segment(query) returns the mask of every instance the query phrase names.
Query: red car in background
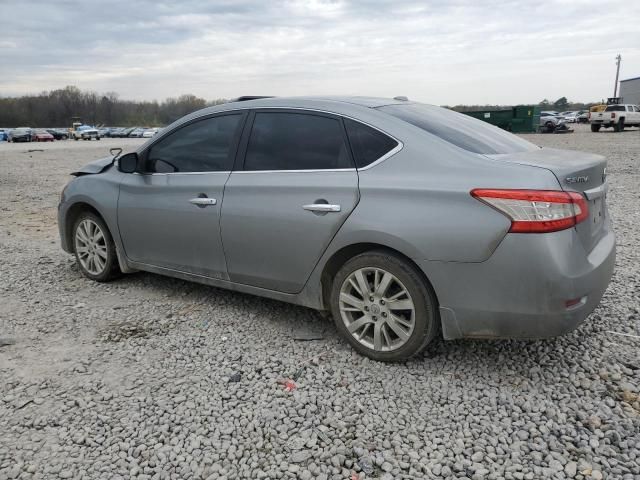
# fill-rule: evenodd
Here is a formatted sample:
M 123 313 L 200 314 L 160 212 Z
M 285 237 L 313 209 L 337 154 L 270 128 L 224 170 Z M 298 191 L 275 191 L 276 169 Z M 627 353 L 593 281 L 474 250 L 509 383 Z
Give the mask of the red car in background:
M 55 137 L 48 132 L 44 130 L 36 130 L 32 137 L 32 141 L 39 142 L 45 142 L 49 141 L 53 142 Z

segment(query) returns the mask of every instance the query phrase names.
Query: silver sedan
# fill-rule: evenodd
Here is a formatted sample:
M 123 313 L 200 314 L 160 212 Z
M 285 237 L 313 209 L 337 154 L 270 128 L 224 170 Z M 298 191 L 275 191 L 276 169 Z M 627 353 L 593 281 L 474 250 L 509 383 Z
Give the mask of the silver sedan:
M 447 339 L 472 337 L 542 338 L 571 331 L 594 310 L 610 280 L 615 260 L 615 241 L 606 206 L 606 163 L 602 156 L 541 148 L 483 122 L 439 107 L 407 101 L 359 97 L 325 97 L 321 98 L 266 98 L 232 102 L 192 113 L 157 134 L 136 151 L 95 161 L 80 169 L 63 191 L 58 211 L 62 249 L 75 255 L 82 274 L 96 281 L 108 281 L 121 274 L 142 270 L 263 296 L 331 312 L 341 334 L 358 351 L 376 360 L 404 360 L 418 353 L 439 335 Z

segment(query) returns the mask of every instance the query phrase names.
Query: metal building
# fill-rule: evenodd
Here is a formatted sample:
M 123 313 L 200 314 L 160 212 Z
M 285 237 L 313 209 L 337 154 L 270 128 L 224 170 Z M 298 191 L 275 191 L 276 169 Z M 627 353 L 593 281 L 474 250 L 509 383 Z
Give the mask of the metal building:
M 620 81 L 620 91 L 619 96 L 622 97 L 625 104 L 629 104 L 640 105 L 640 77 L 636 77 Z

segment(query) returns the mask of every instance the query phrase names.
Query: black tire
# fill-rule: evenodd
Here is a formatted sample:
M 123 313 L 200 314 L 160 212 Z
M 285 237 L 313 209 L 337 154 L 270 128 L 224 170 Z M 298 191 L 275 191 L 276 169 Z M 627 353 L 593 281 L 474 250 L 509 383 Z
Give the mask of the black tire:
M 620 118 L 618 122 L 614 124 L 614 131 L 616 132 L 620 132 L 624 131 L 625 125 L 625 120 L 624 118 Z
M 100 139 L 100 137 L 95 137 L 97 138 L 95 139 L 99 141 Z
M 591 124 L 590 127 L 592 132 L 599 132 L 601 126 L 596 124 Z
M 121 274 L 118 264 L 117 256 L 114 241 L 104 221 L 97 215 L 92 212 L 87 211 L 80 214 L 74 223 L 72 230 L 72 243 L 77 265 L 83 275 L 92 280 L 100 282 L 106 282 L 115 278 Z M 104 261 L 104 268 L 97 272 L 92 272 L 87 269 L 80 258 L 78 251 L 79 243 L 76 237 L 78 230 L 85 220 L 92 222 L 99 227 L 103 235 L 106 258 Z
M 79 140 L 78 137 L 74 136 L 74 140 L 77 141 Z
M 417 269 L 411 264 L 399 256 L 383 250 L 361 253 L 347 261 L 340 269 L 334 277 L 330 297 L 330 305 L 332 314 L 338 330 L 343 337 L 361 354 L 377 361 L 401 361 L 409 359 L 422 351 L 436 336 L 440 330 L 440 321 L 436 297 L 434 292 Z M 361 268 L 375 268 L 385 270 L 397 278 L 408 292 L 413 302 L 415 314 L 413 330 L 405 343 L 395 349 L 387 351 L 376 350 L 360 343 L 349 331 L 342 317 L 340 309 L 340 294 L 343 284 L 348 281 L 349 276 Z
M 546 128 L 548 133 L 552 133 L 555 129 L 555 125 L 551 122 L 547 122 L 545 125 Z

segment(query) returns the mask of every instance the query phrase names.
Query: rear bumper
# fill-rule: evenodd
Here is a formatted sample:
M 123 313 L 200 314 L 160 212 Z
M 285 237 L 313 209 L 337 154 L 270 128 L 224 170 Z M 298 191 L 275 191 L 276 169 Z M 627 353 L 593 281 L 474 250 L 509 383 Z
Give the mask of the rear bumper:
M 590 252 L 586 252 L 574 229 L 546 234 L 508 234 L 490 258 L 482 263 L 423 262 L 422 267 L 432 282 L 439 300 L 443 334 L 446 339 L 465 338 L 542 338 L 560 335 L 575 329 L 597 306 L 611 279 L 615 262 L 615 237 L 608 225 L 605 234 Z M 580 299 L 578 304 L 567 308 L 566 301 Z

